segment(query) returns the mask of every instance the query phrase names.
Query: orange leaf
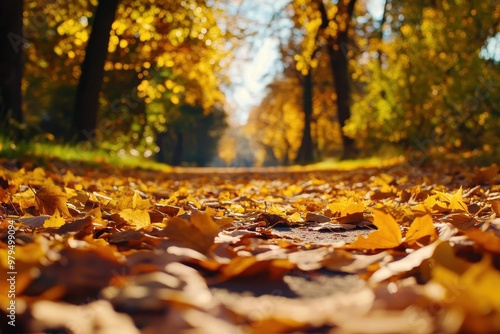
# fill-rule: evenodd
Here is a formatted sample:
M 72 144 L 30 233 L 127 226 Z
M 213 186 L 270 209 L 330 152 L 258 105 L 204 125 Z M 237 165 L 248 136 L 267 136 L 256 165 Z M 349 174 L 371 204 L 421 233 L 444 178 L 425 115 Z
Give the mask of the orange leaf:
M 470 229 L 463 232 L 467 237 L 475 242 L 478 246 L 487 251 L 493 253 L 500 254 L 500 238 L 494 234 L 489 232 L 484 232 L 478 229 Z
M 398 247 L 402 241 L 402 234 L 399 225 L 392 215 L 379 210 L 374 210 L 374 224 L 379 229 L 372 233 L 367 237 L 358 236 L 358 237 L 354 242 L 347 246 L 347 248 L 364 249 L 386 249 Z
M 53 215 L 57 209 L 64 217 L 71 217 L 66 204 L 67 196 L 58 186 L 48 186 L 38 191 L 35 195 L 35 204 L 37 208 L 42 214 L 46 214 Z
M 500 217 L 500 200 L 496 200 L 491 203 L 492 210 L 495 212 L 496 216 L 496 217 Z
M 248 277 L 264 273 L 268 274 L 270 279 L 282 279 L 283 274 L 293 269 L 296 266 L 287 259 L 258 260 L 252 256 L 247 257 L 236 257 L 232 259 L 230 263 L 222 267 L 220 280 L 225 280 L 236 277 Z
M 405 243 L 411 246 L 417 244 L 419 241 L 422 242 L 424 238 L 426 244 L 433 242 L 437 239 L 437 234 L 434 227 L 432 217 L 429 215 L 423 215 L 425 216 L 415 218 L 406 234 Z

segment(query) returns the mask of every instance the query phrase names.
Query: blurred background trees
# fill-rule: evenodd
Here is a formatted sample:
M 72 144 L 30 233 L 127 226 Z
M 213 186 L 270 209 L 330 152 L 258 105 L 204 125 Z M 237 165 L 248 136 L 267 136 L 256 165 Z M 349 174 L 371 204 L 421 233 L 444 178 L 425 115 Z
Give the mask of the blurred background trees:
M 252 2 L 254 11 L 245 10 L 246 0 L 147 0 L 50 2 L 16 1 L 2 1 L 0 28 L 2 43 L 0 58 L 0 127 L 6 140 L 17 141 L 21 132 L 26 140 L 45 140 L 65 143 L 74 142 L 122 155 L 138 155 L 176 165 L 284 165 L 315 162 L 330 157 L 351 157 L 390 152 L 477 150 L 494 153 L 500 143 L 500 98 L 497 92 L 500 80 L 500 34 L 500 7 L 496 1 L 374 0 L 278 0 L 270 13 L 262 10 L 269 3 L 263 0 Z M 245 56 L 242 48 L 264 37 L 277 43 L 278 62 L 272 64 L 266 90 L 249 111 L 236 109 L 229 104 L 232 81 L 238 81 L 233 67 Z

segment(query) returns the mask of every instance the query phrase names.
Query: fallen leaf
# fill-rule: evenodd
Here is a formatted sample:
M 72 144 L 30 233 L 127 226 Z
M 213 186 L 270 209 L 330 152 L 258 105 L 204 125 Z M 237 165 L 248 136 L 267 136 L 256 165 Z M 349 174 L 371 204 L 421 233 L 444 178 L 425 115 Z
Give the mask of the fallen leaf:
M 64 218 L 61 217 L 58 210 L 56 210 L 56 211 L 49 219 L 45 220 L 43 226 L 46 228 L 58 228 L 64 225 L 66 223 L 65 222 Z
M 403 275 L 420 266 L 424 260 L 431 258 L 436 248 L 441 241 L 438 241 L 431 244 L 421 248 L 411 253 L 405 257 L 399 260 L 386 264 L 378 270 L 370 277 L 369 281 L 372 283 L 378 283 L 388 279 L 395 276 Z
M 218 280 L 219 282 L 236 277 L 248 277 L 263 273 L 269 276 L 270 279 L 281 279 L 284 274 L 294 268 L 296 266 L 287 259 L 258 260 L 254 256 L 242 257 L 232 258 L 230 263 L 221 267 L 221 274 Z
M 16 221 L 20 222 L 24 225 L 30 228 L 34 228 L 43 226 L 44 222 L 52 216 L 48 215 L 39 215 L 41 216 L 26 217 L 22 217 L 17 219 Z
M 104 334 L 113 332 L 123 334 L 139 334 L 140 332 L 135 326 L 130 316 L 123 313 L 116 312 L 108 301 L 100 300 L 82 305 L 74 305 L 66 303 L 40 300 L 34 303 L 32 306 L 31 316 L 33 317 L 32 327 L 36 328 L 36 332 L 53 332 L 54 328 L 58 328 L 57 332 L 73 332 L 83 334 Z
M 494 163 L 487 167 L 479 169 L 476 174 L 473 178 L 473 181 L 478 184 L 489 185 L 489 184 L 493 184 L 493 182 L 495 178 L 499 173 L 500 168 L 499 170 L 498 164 Z
M 63 192 L 61 188 L 57 186 L 48 186 L 36 192 L 35 197 L 35 201 L 37 209 L 43 214 L 53 215 L 57 209 L 63 217 L 71 217 L 66 203 L 67 199 L 67 195 Z
M 352 243 L 346 246 L 346 248 L 353 249 L 367 249 L 371 250 L 380 249 L 386 249 L 395 248 L 402 244 L 402 234 L 399 225 L 391 214 L 378 210 L 374 210 L 374 221 L 373 223 L 378 229 L 366 237 L 360 236 Z
M 149 226 L 151 223 L 150 216 L 147 210 L 138 210 L 140 209 L 135 210 L 131 209 L 125 209 L 119 212 L 119 216 L 126 221 L 126 222 L 135 227 L 136 230 Z
M 425 216 L 415 218 L 406 234 L 404 242 L 411 247 L 416 245 L 420 245 L 423 243 L 427 244 L 431 243 L 437 239 L 437 233 L 434 227 L 431 215 L 423 215 Z
M 308 212 L 306 215 L 305 221 L 309 222 L 326 223 L 331 221 L 332 220 L 328 217 L 324 215 L 316 213 Z
M 500 254 L 500 238 L 492 232 L 485 232 L 478 229 L 470 229 L 462 232 L 477 245 L 486 251 L 491 253 Z
M 499 217 L 500 219 L 500 200 L 494 200 L 496 201 L 492 201 L 491 204 L 492 209 L 495 213 L 496 217 Z
M 210 216 L 203 214 L 194 214 L 187 220 L 177 217 L 172 218 L 167 221 L 167 225 L 164 229 L 162 235 L 167 236 L 171 242 L 183 247 L 187 247 L 202 252 L 206 252 L 214 243 L 215 238 L 219 232 L 219 226 L 214 222 Z

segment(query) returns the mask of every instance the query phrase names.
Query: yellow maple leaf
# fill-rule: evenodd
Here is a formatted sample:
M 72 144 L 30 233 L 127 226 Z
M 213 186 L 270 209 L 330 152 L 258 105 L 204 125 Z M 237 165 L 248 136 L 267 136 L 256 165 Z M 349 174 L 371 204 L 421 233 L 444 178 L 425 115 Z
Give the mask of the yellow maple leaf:
M 44 222 L 43 226 L 46 228 L 58 228 L 65 224 L 66 223 L 63 217 L 62 218 L 58 210 L 56 210 L 54 214 L 51 217 L 44 221 Z
M 370 234 L 368 237 L 359 236 L 355 241 L 347 246 L 347 248 L 356 249 L 388 249 L 398 247 L 402 241 L 402 234 L 399 225 L 392 215 L 379 210 L 374 210 L 374 224 L 378 229 Z

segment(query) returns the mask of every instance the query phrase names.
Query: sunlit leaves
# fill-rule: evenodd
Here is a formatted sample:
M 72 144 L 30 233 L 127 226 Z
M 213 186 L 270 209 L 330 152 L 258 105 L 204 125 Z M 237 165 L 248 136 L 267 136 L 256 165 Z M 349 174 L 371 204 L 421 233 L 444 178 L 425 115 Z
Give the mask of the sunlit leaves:
M 346 128 L 349 134 L 365 147 L 370 148 L 374 144 L 388 141 L 414 147 L 424 155 L 438 147 L 476 147 L 495 139 L 487 133 L 498 127 L 498 121 L 491 119 L 490 105 L 496 103 L 493 95 L 488 94 L 478 97 L 476 93 L 492 85 L 486 84 L 493 76 L 498 77 L 491 64 L 480 55 L 485 46 L 496 8 L 495 1 L 486 1 L 470 6 L 465 1 L 447 3 L 442 6 L 425 5 L 417 11 L 413 5 L 397 1 L 385 14 L 387 19 L 385 28 L 371 38 L 356 66 L 364 66 L 364 72 L 366 87 L 354 104 L 351 118 Z M 474 100 L 474 106 L 463 107 L 467 102 Z M 485 121 L 486 117 L 492 120 L 489 127 Z M 371 59 L 365 67 L 366 55 Z M 432 65 L 428 60 L 433 59 Z
M 116 129 L 112 134 L 100 128 L 103 141 L 119 139 L 123 147 L 133 144 L 136 150 L 154 152 L 154 140 L 145 140 L 164 130 L 168 122 L 171 127 L 178 107 L 184 104 L 201 106 L 208 112 L 211 107 L 224 101 L 221 85 L 226 80 L 221 64 L 228 54 L 231 43 L 236 42 L 227 34 L 228 27 L 223 31 L 218 22 L 225 14 L 210 7 L 202 1 L 166 2 L 129 0 L 120 2 L 110 34 L 101 104 L 102 111 L 115 111 L 106 115 L 106 126 Z M 96 4 L 91 2 L 73 2 L 69 4 L 56 1 L 46 5 L 27 2 L 25 24 L 30 33 L 26 36 L 30 46 L 26 51 L 26 68 L 25 72 L 28 119 L 38 122 L 46 112 L 50 122 L 67 123 L 67 110 L 72 108 L 70 99 L 65 97 L 73 95 L 72 89 L 76 86 L 90 31 Z M 138 104 L 145 102 L 145 116 L 150 121 L 145 125 L 144 117 L 136 117 Z M 168 79 L 176 84 L 172 87 L 163 86 L 165 77 L 163 72 L 168 67 Z M 57 136 L 70 135 L 57 128 L 47 128 Z M 133 126 L 136 133 L 142 132 L 138 137 L 126 135 Z M 140 82 L 148 82 L 147 86 L 143 84 L 135 91 Z M 42 108 L 44 113 L 30 112 Z M 51 71 L 39 71 L 50 66 Z
M 58 228 L 65 224 L 65 220 L 60 216 L 59 211 L 55 210 L 57 211 L 49 218 L 44 221 L 43 226 L 46 228 Z
M 397 247 L 401 244 L 402 238 L 401 230 L 399 225 L 393 217 L 389 214 L 379 210 L 374 210 L 374 224 L 378 229 L 370 234 L 368 237 L 359 237 L 353 243 L 349 244 L 349 248 L 367 249 L 371 250 L 378 249 L 388 249 Z

